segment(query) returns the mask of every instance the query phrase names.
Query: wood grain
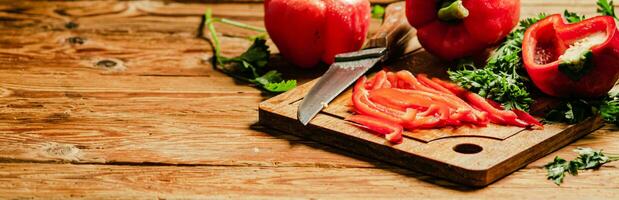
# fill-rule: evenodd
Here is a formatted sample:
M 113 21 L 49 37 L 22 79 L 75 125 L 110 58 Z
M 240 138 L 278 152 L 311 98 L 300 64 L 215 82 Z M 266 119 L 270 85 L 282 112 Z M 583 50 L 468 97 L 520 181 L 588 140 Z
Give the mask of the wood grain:
M 607 165 L 600 170 L 583 172 L 577 177 L 568 177 L 567 182 L 560 187 L 544 180 L 545 170 L 538 168 L 529 168 L 521 170 L 491 186 L 481 189 L 471 189 L 443 182 L 438 184 L 429 183 L 433 178 L 398 168 L 353 168 L 269 167 L 197 167 L 139 166 L 82 165 L 9 163 L 0 165 L 0 191 L 11 191 L 11 193 L 1 192 L 0 198 L 36 198 L 55 199 L 78 198 L 166 199 L 240 199 L 409 199 L 529 199 L 533 197 L 541 199 L 580 199 L 584 196 L 590 199 L 614 199 L 619 175 L 616 164 Z
M 488 188 L 472 192 L 468 189 L 456 190 L 450 185 L 441 188 L 442 182 L 376 161 L 340 151 L 306 140 L 254 125 L 258 117 L 258 103 L 270 96 L 244 83 L 235 81 L 213 69 L 208 60 L 213 54 L 207 41 L 196 37 L 200 17 L 206 8 L 212 8 L 216 17 L 225 17 L 262 27 L 262 4 L 252 0 L 164 1 L 24 1 L 0 0 L 0 167 L 0 198 L 35 197 L 41 199 L 77 197 L 131 199 L 164 197 L 171 198 L 251 198 L 257 199 L 326 198 L 426 198 L 453 199 L 462 198 L 495 199 L 507 196 L 524 199 L 554 199 L 559 198 L 572 199 L 591 194 L 593 199 L 609 199 L 618 190 L 607 186 L 616 182 L 617 165 L 612 163 L 599 171 L 587 172 L 579 177 L 569 177 L 561 188 L 545 180 L 541 166 L 557 155 L 569 158 L 573 157 L 572 149 L 579 145 L 619 152 L 619 140 L 616 126 L 607 126 L 564 148 L 529 165 Z M 595 11 L 594 0 L 522 0 L 523 17 L 540 12 L 561 12 L 566 8 L 591 16 Z M 225 56 L 241 54 L 250 44 L 245 38 L 256 33 L 224 25 L 216 24 Z M 325 69 L 297 70 L 278 57 L 276 47 L 269 43 L 274 54 L 271 66 L 282 70 L 286 76 L 306 82 L 317 77 Z M 273 177 L 297 176 L 297 181 L 288 181 Z M 374 32 L 381 21 L 373 19 L 371 28 Z M 40 162 L 68 162 L 74 164 L 44 164 Z M 261 176 L 254 175 L 254 170 L 265 170 Z M 219 169 L 219 175 L 208 177 L 214 170 Z M 386 193 L 390 188 L 397 192 L 392 194 Z M 169 179 L 156 179 L 166 174 Z M 195 173 L 181 173 L 195 169 Z M 338 180 L 330 185 L 329 179 Z M 114 61 L 114 66 L 104 60 Z M 309 181 L 314 177 L 321 181 Z M 590 185 L 602 185 L 594 189 Z

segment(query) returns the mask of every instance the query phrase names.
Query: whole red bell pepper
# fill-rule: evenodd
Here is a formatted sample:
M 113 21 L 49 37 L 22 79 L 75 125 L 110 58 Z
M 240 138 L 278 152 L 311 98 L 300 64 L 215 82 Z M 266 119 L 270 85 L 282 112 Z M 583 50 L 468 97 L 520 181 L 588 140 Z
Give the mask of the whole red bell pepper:
M 276 45 L 284 58 L 296 65 L 302 67 L 314 67 L 321 61 L 328 64 L 333 63 L 336 54 L 359 50 L 362 46 L 366 37 L 369 26 L 370 14 L 370 4 L 368 0 L 266 0 L 264 4 L 265 14 L 265 26 L 270 37 Z
M 424 48 L 429 52 L 444 59 L 452 60 L 481 53 L 485 49 L 495 44 L 506 37 L 518 22 L 520 13 L 520 0 L 406 0 L 406 12 L 409 23 L 417 29 L 417 37 Z
M 525 33 L 523 41 L 523 59 L 526 69 L 534 84 L 545 94 L 558 97 L 575 97 L 588 98 L 599 97 L 606 94 L 614 85 L 619 78 L 619 36 L 614 19 L 608 16 L 598 16 L 577 23 L 566 24 L 560 14 L 555 14 L 548 17 L 531 26 Z

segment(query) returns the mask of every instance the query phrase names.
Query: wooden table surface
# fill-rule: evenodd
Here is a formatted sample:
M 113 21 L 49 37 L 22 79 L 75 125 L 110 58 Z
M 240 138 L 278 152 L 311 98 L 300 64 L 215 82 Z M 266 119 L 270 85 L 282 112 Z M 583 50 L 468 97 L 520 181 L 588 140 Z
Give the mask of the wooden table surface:
M 559 187 L 546 180 L 543 165 L 558 155 L 570 159 L 574 157 L 573 148 L 583 146 L 619 153 L 619 132 L 616 126 L 608 125 L 564 148 L 533 163 L 486 188 L 470 188 L 454 184 L 266 128 L 256 124 L 258 103 L 271 96 L 214 70 L 207 60 L 214 54 L 206 39 L 196 37 L 202 14 L 209 6 L 216 17 L 226 17 L 262 27 L 263 8 L 259 1 L 164 2 L 152 1 L 83 1 L 61 2 L 0 0 L 0 198 L 28 198 L 63 199 L 71 197 L 146 199 L 206 198 L 259 199 L 369 199 L 398 198 L 424 199 L 428 198 L 449 199 L 471 198 L 480 199 L 610 199 L 619 197 L 619 162 L 604 165 L 600 170 L 583 172 L 577 177 L 568 176 L 564 184 Z M 566 8 L 591 16 L 595 11 L 594 0 L 522 0 L 523 17 L 542 11 L 552 13 L 561 12 Z M 224 54 L 231 56 L 241 54 L 251 43 L 245 38 L 256 33 L 224 25 L 217 25 Z M 305 82 L 319 76 L 325 69 L 297 70 L 275 55 L 271 65 L 281 69 L 287 76 Z M 374 19 L 372 28 L 380 22 Z M 388 0 L 374 1 L 384 3 Z

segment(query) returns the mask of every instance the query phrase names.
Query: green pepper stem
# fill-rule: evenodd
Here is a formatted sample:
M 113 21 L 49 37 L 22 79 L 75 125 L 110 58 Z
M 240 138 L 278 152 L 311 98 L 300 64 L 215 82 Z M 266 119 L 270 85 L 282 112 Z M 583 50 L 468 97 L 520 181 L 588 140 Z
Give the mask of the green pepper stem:
M 462 0 L 458 0 L 453 2 L 447 6 L 441 8 L 438 12 L 438 18 L 441 20 L 446 21 L 459 20 L 468 17 L 469 13 L 468 9 L 465 8 L 462 2 Z

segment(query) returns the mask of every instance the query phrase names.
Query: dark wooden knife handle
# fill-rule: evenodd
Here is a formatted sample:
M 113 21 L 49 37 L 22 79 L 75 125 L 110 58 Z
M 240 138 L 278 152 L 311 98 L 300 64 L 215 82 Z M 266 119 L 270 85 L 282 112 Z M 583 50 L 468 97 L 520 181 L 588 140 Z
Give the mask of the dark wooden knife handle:
M 397 52 L 403 52 L 410 40 L 415 39 L 416 35 L 415 29 L 411 27 L 406 18 L 405 7 L 405 1 L 393 3 L 386 7 L 382 25 L 381 25 L 376 33 L 371 37 L 366 45 L 366 48 L 387 47 L 391 51 L 390 54 Z

